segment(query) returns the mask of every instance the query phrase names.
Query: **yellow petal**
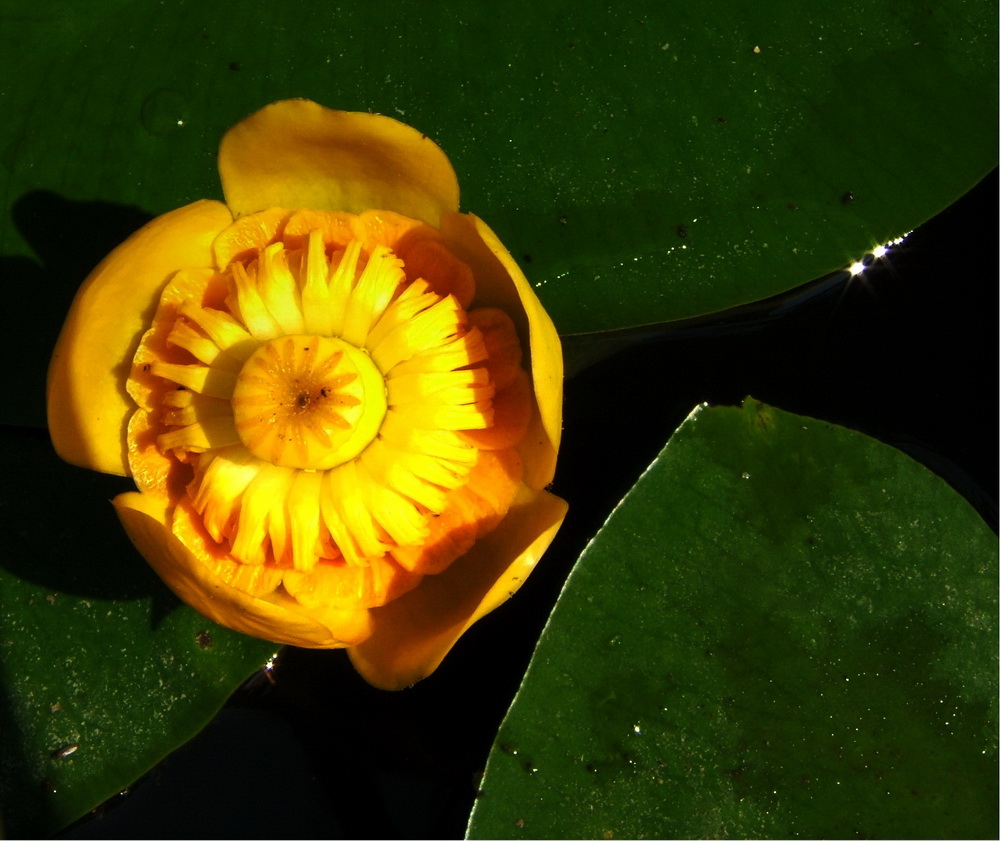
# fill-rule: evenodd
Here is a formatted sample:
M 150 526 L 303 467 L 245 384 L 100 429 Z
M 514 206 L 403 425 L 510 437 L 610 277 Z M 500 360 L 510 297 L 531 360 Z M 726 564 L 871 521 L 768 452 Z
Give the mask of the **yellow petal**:
M 424 578 L 419 587 L 393 602 L 372 611 L 376 629 L 370 638 L 348 650 L 354 666 L 369 683 L 383 689 L 402 689 L 429 675 L 439 664 L 461 635 L 475 622 L 514 594 L 529 574 L 553 538 L 565 515 L 567 507 L 564 501 L 543 491 L 523 487 L 506 517 L 496 529 L 478 541 L 469 552 L 440 574 Z
M 113 501 L 124 528 L 139 551 L 177 596 L 213 621 L 237 631 L 278 643 L 317 648 L 335 648 L 353 644 L 365 638 L 371 630 L 368 611 L 324 610 L 306 611 L 280 588 L 265 598 L 252 596 L 226 583 L 219 577 L 170 531 L 170 510 L 162 501 L 151 495 L 132 492 L 119 495 Z
M 212 265 L 211 243 L 219 232 L 233 221 L 229 210 L 219 202 L 199 201 L 156 218 L 115 249 L 89 276 L 77 294 L 59 338 L 50 364 L 47 390 L 49 430 L 58 455 L 70 463 L 108 473 L 128 475 L 125 438 L 127 422 L 135 407 L 124 385 L 141 335 L 152 319 L 159 296 L 171 273 L 186 267 Z
M 434 142 L 414 129 L 386 116 L 330 110 L 311 101 L 298 99 L 272 103 L 228 130 L 219 147 L 219 169 L 226 200 L 236 217 L 273 207 L 309 208 L 314 210 L 360 212 L 372 208 L 394 211 L 437 226 L 442 214 L 458 208 L 458 181 L 446 156 Z
M 473 269 L 477 285 L 474 307 L 497 307 L 512 316 L 522 342 L 529 350 L 532 381 L 539 412 L 533 418 L 520 449 L 525 463 L 525 481 L 530 487 L 541 488 L 550 483 L 554 474 L 562 427 L 563 362 L 560 341 L 555 326 L 515 261 L 493 232 L 482 220 L 471 214 L 450 213 L 442 218 L 441 229 L 446 242 L 455 255 Z

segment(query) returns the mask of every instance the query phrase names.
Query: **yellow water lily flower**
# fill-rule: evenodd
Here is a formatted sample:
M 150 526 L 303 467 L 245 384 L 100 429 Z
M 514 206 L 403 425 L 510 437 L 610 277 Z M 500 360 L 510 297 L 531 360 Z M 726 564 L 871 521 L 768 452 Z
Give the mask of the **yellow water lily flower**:
M 84 282 L 72 306 L 52 358 L 48 383 L 48 422 L 56 451 L 70 463 L 133 478 L 138 489 L 113 500 L 120 519 L 137 548 L 179 597 L 219 624 L 279 643 L 318 648 L 346 647 L 359 673 L 377 687 L 403 688 L 432 672 L 466 628 L 514 594 L 550 543 L 566 512 L 566 503 L 544 490 L 553 477 L 561 430 L 562 357 L 556 330 L 514 260 L 480 218 L 458 212 L 458 181 L 444 152 L 419 132 L 385 116 L 334 111 L 302 99 L 269 104 L 228 131 L 219 148 L 219 167 L 226 203 L 202 200 L 156 218 L 111 253 Z

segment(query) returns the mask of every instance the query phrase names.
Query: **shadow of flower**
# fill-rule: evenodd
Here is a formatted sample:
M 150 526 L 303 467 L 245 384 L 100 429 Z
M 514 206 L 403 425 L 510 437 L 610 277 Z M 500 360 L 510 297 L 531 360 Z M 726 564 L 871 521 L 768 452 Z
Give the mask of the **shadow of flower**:
M 0 355 L 17 363 L 8 367 L 4 381 L 5 398 L 0 409 L 0 424 L 45 428 L 45 379 L 51 352 L 68 309 L 79 286 L 89 273 L 112 248 L 150 219 L 150 215 L 138 209 L 101 201 L 73 201 L 48 191 L 32 191 L 21 196 L 10 209 L 13 225 L 37 259 L 21 255 L 0 255 L 0 275 L 3 279 L 5 309 L 9 316 L 4 330 L 0 334 Z

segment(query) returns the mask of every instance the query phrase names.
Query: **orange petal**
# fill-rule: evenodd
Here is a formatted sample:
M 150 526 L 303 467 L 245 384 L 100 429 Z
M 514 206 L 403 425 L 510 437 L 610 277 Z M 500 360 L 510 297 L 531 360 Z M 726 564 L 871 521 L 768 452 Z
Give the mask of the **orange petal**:
M 352 214 L 320 211 L 306 209 L 294 212 L 288 219 L 282 232 L 282 240 L 287 248 L 305 248 L 308 235 L 312 230 L 322 231 L 322 239 L 326 246 L 341 250 L 355 237 L 351 224 L 355 218 Z
M 399 599 L 373 611 L 374 633 L 365 641 L 348 652 L 357 670 L 370 683 L 383 689 L 402 689 L 432 673 L 461 635 L 477 620 L 494 609 L 516 592 L 550 543 L 564 518 L 567 508 L 564 501 L 545 492 L 522 487 L 507 516 L 496 529 L 478 541 L 467 554 L 439 575 L 426 577 L 419 587 Z
M 389 556 L 380 558 L 370 558 L 366 566 L 321 560 L 312 570 L 305 572 L 291 570 L 284 573 L 285 588 L 297 601 L 310 608 L 333 606 L 369 608 L 382 605 L 417 587 L 423 576 L 405 571 Z
M 530 380 L 523 370 L 518 369 L 516 374 L 503 389 L 495 393 L 492 399 L 493 413 L 492 425 L 485 429 L 468 430 L 457 433 L 462 440 L 484 450 L 502 450 L 517 446 L 524 440 L 533 414 L 532 392 Z
M 151 374 L 151 367 L 157 360 L 181 364 L 193 362 L 192 358 L 187 351 L 168 342 L 168 337 L 177 318 L 178 307 L 187 300 L 200 302 L 219 277 L 213 269 L 207 268 L 181 269 L 174 274 L 160 296 L 156 310 L 150 321 L 150 327 L 142 336 L 133 358 L 126 388 L 135 404 L 146 411 L 152 412 L 161 407 L 165 391 L 177 389 L 175 385 Z
M 437 226 L 442 214 L 458 208 L 458 186 L 454 171 L 441 149 L 418 131 L 386 116 L 330 110 L 310 101 L 298 99 L 275 102 L 236 124 L 222 139 L 219 154 L 219 170 L 227 203 L 237 217 L 276 206 L 359 213 L 369 208 L 391 210 Z
M 511 315 L 522 344 L 529 354 L 531 375 L 539 413 L 533 417 L 521 449 L 525 459 L 525 482 L 531 487 L 540 489 L 552 481 L 561 436 L 562 412 L 563 363 L 560 340 L 554 325 L 515 261 L 490 228 L 474 215 L 451 213 L 442 217 L 441 228 L 445 242 L 455 255 L 473 269 L 477 285 L 475 306 L 496 307 Z
M 138 342 L 153 316 L 161 290 L 172 273 L 184 267 L 212 265 L 211 244 L 219 232 L 233 221 L 229 210 L 219 202 L 199 201 L 158 217 L 139 230 L 103 260 L 82 285 L 74 301 L 55 348 L 49 370 L 47 390 L 49 430 L 58 455 L 70 463 L 108 473 L 128 475 L 125 438 L 127 422 L 135 408 L 124 387 Z
M 177 498 L 182 494 L 191 477 L 191 468 L 178 460 L 164 455 L 157 445 L 157 436 L 164 430 L 151 427 L 149 413 L 139 410 L 134 413 L 129 423 L 128 432 L 128 453 L 130 472 L 137 487 L 140 491 Z
M 498 452 L 481 452 L 464 485 L 448 495 L 446 505 L 441 514 L 428 520 L 429 532 L 421 546 L 396 546 L 391 553 L 405 569 L 428 575 L 438 574 L 471 548 L 477 539 L 493 529 L 507 512 L 521 485 L 522 468 L 516 452 L 510 450 Z
M 470 325 L 478 328 L 482 334 L 488 355 L 485 365 L 489 372 L 491 381 L 498 390 L 506 388 L 522 370 L 521 363 L 523 354 L 515 326 L 509 315 L 497 308 L 484 307 L 468 312 Z
M 213 244 L 214 264 L 219 270 L 224 269 L 234 260 L 242 260 L 253 256 L 267 245 L 277 240 L 282 231 L 291 211 L 279 207 L 275 207 L 247 216 L 241 217 L 219 234 Z
M 442 296 L 453 295 L 465 309 L 470 305 L 474 297 L 475 285 L 471 269 L 459 260 L 440 242 L 432 239 L 414 239 L 409 242 L 404 242 L 396 253 L 403 259 L 406 276 L 410 282 L 420 277 L 426 280 L 434 292 Z
M 355 644 L 366 638 L 370 630 L 369 611 L 320 610 L 306 611 L 280 589 L 265 597 L 256 597 L 232 586 L 178 539 L 170 530 L 171 510 L 151 495 L 132 492 L 120 495 L 112 501 L 129 536 L 140 552 L 164 581 L 181 599 L 207 617 L 231 629 L 277 643 L 319 648 L 337 648 Z
M 366 251 L 372 252 L 377 246 L 381 245 L 396 251 L 403 244 L 416 240 L 438 236 L 436 229 L 416 219 L 383 209 L 370 209 L 352 218 L 353 234 L 362 244 Z

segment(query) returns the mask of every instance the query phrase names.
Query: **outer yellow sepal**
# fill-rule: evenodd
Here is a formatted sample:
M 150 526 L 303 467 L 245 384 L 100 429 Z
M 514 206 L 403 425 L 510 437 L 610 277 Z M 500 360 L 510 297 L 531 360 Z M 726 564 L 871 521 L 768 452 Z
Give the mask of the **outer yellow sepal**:
M 394 576 L 391 600 L 356 602 L 334 587 L 337 599 L 293 599 L 276 561 L 246 566 L 208 531 L 187 491 L 166 481 L 167 456 L 136 451 L 152 466 L 149 477 L 135 476 L 142 493 L 123 494 L 113 501 L 124 526 L 140 552 L 177 595 L 206 616 L 235 630 L 281 643 L 320 648 L 347 647 L 359 672 L 374 685 L 393 690 L 410 685 L 433 671 L 456 641 L 473 623 L 514 594 L 549 545 L 566 513 L 566 503 L 543 490 L 553 479 L 562 423 L 562 362 L 558 334 L 519 267 L 488 226 L 475 216 L 458 214 L 458 181 L 444 153 L 422 133 L 384 116 L 334 111 L 304 100 L 288 100 L 265 107 L 228 131 L 220 146 L 219 165 L 227 203 L 200 201 L 154 220 L 108 256 L 82 286 L 57 344 L 48 382 L 49 423 L 55 448 L 68 462 L 127 476 L 127 452 L 146 428 L 136 423 L 129 442 L 125 432 L 136 407 L 124 388 L 140 338 L 150 326 L 160 294 L 172 274 L 184 268 L 213 273 L 239 254 L 258 252 L 265 263 L 274 239 L 312 236 L 318 254 L 344 225 L 373 244 L 402 246 L 399 255 L 413 271 L 442 259 L 436 249 L 467 273 L 444 271 L 445 287 L 472 314 L 496 307 L 511 318 L 527 358 L 521 370 L 519 349 L 511 366 L 526 396 L 529 375 L 535 400 L 518 419 L 495 427 L 517 432 L 497 455 L 496 471 L 469 474 L 471 490 L 448 527 L 457 547 L 452 555 L 408 558 L 434 566 L 424 577 L 390 558 L 381 565 Z M 325 326 L 311 327 L 304 311 L 302 327 L 280 323 L 285 334 L 335 336 L 333 314 L 320 309 Z M 346 509 L 363 502 L 355 484 L 344 480 L 334 490 Z M 493 408 L 526 405 L 508 398 L 513 384 L 498 390 Z M 305 547 L 315 546 L 315 529 L 307 523 L 297 538 Z M 302 220 L 322 217 L 327 210 L 360 215 L 332 214 L 317 227 Z M 408 240 L 426 244 L 423 251 L 402 248 Z M 312 469 L 296 462 L 273 470 Z M 359 315 L 358 342 L 369 325 Z M 297 593 L 321 592 L 308 581 Z M 310 393 L 291 395 L 300 408 Z M 479 540 L 466 551 L 470 531 Z M 315 491 L 316 481 L 295 484 Z M 529 409 L 528 432 L 520 438 Z
M 441 218 L 441 229 L 450 250 L 474 269 L 478 284 L 474 306 L 496 307 L 508 313 L 513 319 L 523 346 L 530 349 L 530 369 L 538 410 L 520 447 L 525 467 L 524 481 L 531 488 L 540 489 L 550 484 L 554 476 L 562 428 L 563 359 L 558 332 L 520 268 L 489 226 L 475 215 L 452 213 Z
M 403 123 L 377 114 L 335 111 L 305 99 L 279 101 L 263 108 L 229 130 L 220 144 L 218 164 L 226 201 L 237 217 L 277 206 L 358 213 L 371 208 L 389 210 L 437 226 L 442 213 L 458 210 L 459 187 L 456 175 L 444 152 L 431 139 Z
M 251 596 L 223 582 L 173 535 L 169 525 L 170 511 L 164 499 L 148 494 L 132 492 L 118 495 L 113 502 L 123 526 L 137 549 L 178 597 L 207 617 L 229 628 L 278 643 L 317 648 L 338 648 L 350 645 L 370 635 L 371 619 L 368 610 L 308 610 L 281 590 L 261 599 Z
M 375 630 L 371 637 L 348 651 L 355 668 L 372 685 L 385 689 L 402 689 L 422 679 L 434 671 L 462 634 L 478 620 L 508 599 L 518 590 L 553 539 L 565 516 L 568 506 L 563 500 L 546 492 L 523 487 L 507 515 L 497 528 L 479 540 L 468 553 L 440 574 L 426 577 L 416 589 L 382 607 L 374 609 Z
M 50 364 L 47 387 L 48 425 L 55 449 L 65 461 L 84 467 L 121 476 L 129 475 L 125 430 L 135 407 L 124 386 L 141 335 L 149 326 L 161 290 L 172 273 L 187 266 L 212 266 L 211 243 L 219 232 L 233 222 L 229 209 L 219 202 L 202 200 L 155 218 L 114 250 L 92 272 L 78 292 L 62 330 Z

